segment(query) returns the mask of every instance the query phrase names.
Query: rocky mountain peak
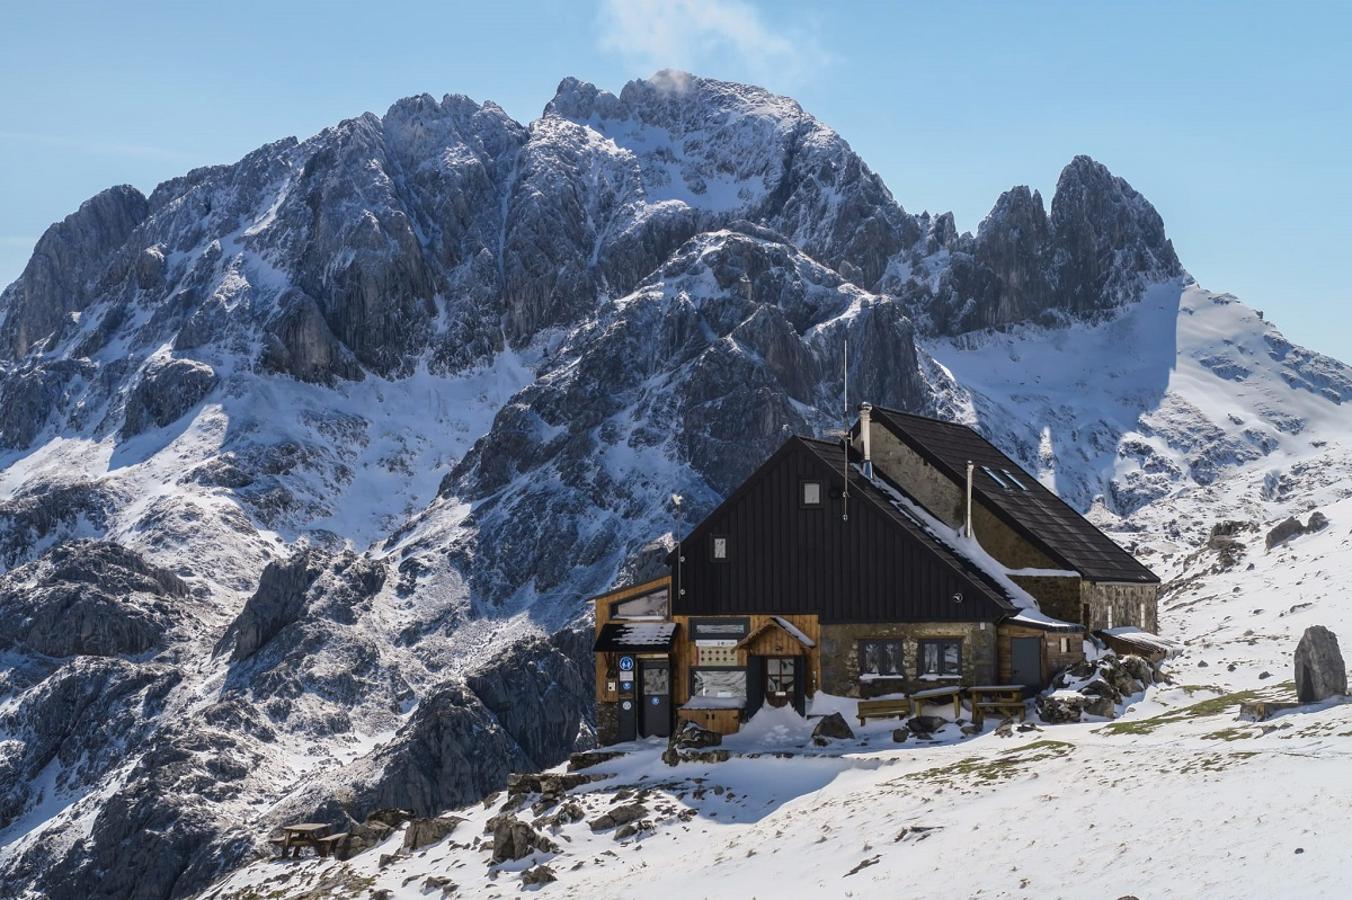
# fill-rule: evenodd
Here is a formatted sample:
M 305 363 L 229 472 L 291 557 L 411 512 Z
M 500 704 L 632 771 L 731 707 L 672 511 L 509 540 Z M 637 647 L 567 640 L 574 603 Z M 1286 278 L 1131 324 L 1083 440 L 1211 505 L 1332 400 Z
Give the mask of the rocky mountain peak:
M 100 280 L 113 268 L 109 260 L 148 214 L 148 201 L 134 186 L 120 185 L 103 191 L 83 203 L 78 210 L 47 229 L 37 243 L 32 256 L 19 280 L 0 295 L 0 359 L 22 358 L 35 345 L 62 328 L 68 314 L 83 311 Z
M 1052 204 L 1051 223 L 1060 253 L 1056 278 L 1062 307 L 1072 312 L 1092 312 L 1134 300 L 1143 285 L 1178 276 L 1183 271 L 1157 210 L 1124 179 L 1089 157 L 1080 154 L 1062 170 Z

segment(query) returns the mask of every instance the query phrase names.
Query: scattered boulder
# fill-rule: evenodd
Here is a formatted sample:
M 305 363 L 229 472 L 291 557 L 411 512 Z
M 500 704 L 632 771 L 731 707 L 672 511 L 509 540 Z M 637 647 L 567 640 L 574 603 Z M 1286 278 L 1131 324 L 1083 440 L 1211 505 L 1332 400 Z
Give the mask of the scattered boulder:
M 1269 550 L 1294 537 L 1316 532 L 1322 530 L 1328 526 L 1328 519 L 1324 514 L 1318 511 L 1313 511 L 1310 516 L 1309 520 L 1304 524 L 1294 517 L 1289 517 L 1270 530 L 1266 536 L 1266 546 Z
M 1238 536 L 1243 532 L 1249 530 L 1253 527 L 1252 523 L 1235 520 L 1228 520 L 1215 523 L 1212 528 L 1208 537 L 1207 545 L 1211 550 L 1223 551 L 1236 546 L 1241 546 Z
M 532 886 L 541 885 L 556 881 L 557 877 L 555 873 L 550 867 L 540 864 L 522 873 L 521 880 L 523 885 Z
M 614 807 L 588 824 L 592 832 L 598 832 L 636 821 L 648 814 L 648 810 L 640 803 L 636 801 Z
M 493 847 L 492 860 L 493 864 L 522 859 L 537 851 L 544 852 L 557 852 L 557 846 L 547 837 L 541 834 L 530 825 L 511 814 L 504 814 L 493 819 L 491 823 L 493 827 Z
M 464 819 L 448 815 L 429 818 L 416 818 L 410 821 L 404 836 L 403 848 L 408 851 L 414 851 L 439 842 L 452 833 Z
M 910 718 L 906 724 L 909 731 L 919 737 L 928 737 L 948 724 L 948 721 L 940 717 L 931 715 L 922 715 Z
M 1345 665 L 1340 650 L 1336 635 L 1325 627 L 1316 625 L 1306 629 L 1296 649 L 1294 661 L 1294 676 L 1298 699 L 1304 703 L 1316 702 L 1337 695 L 1345 695 L 1347 691 L 1347 678 Z
M 896 729 L 892 733 L 892 737 L 895 743 L 904 743 L 910 736 L 910 731 L 905 725 Z
M 1109 719 L 1116 718 L 1116 703 L 1108 696 L 1103 695 L 1095 697 L 1087 697 L 1083 710 L 1086 714 Z
M 844 718 L 838 711 L 823 717 L 819 720 L 812 733 L 813 743 L 823 742 L 827 739 L 846 740 L 855 738 L 854 733 Z
M 716 732 L 704 728 L 692 721 L 683 720 L 670 739 L 670 745 L 678 749 L 699 749 L 720 745 L 722 740 L 722 735 Z
M 1052 724 L 1076 723 L 1080 721 L 1088 699 L 1082 695 L 1062 693 L 1039 696 L 1036 702 L 1037 710 L 1043 721 Z
M 623 751 L 590 750 L 574 753 L 569 757 L 567 769 L 571 772 L 590 768 L 625 755 Z

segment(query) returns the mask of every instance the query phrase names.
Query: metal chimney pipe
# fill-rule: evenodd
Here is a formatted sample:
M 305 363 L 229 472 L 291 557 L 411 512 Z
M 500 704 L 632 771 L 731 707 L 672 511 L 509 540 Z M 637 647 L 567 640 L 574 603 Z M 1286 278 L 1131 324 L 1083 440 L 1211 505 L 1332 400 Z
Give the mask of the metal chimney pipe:
M 969 538 L 973 538 L 972 509 L 973 475 L 974 465 L 972 461 L 968 460 L 966 464 L 966 493 L 965 516 L 965 536 Z
M 863 463 L 862 467 L 864 476 L 870 479 L 874 476 L 871 458 L 871 415 L 872 407 L 870 403 L 864 401 L 859 408 L 859 416 Z

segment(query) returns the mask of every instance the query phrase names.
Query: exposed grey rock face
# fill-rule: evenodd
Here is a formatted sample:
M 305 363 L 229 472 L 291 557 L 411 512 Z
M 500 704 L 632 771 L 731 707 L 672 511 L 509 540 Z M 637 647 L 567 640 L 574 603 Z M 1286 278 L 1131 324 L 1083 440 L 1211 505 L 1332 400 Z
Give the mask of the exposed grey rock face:
M 1265 538 L 1266 548 L 1270 550 L 1294 537 L 1317 532 L 1328 526 L 1328 519 L 1323 513 L 1316 511 L 1311 514 L 1307 523 L 1302 523 L 1294 517 L 1289 517 L 1269 530 Z
M 1347 694 L 1347 678 L 1345 666 L 1336 635 L 1323 626 L 1310 626 L 1305 631 L 1296 649 L 1294 663 L 1294 676 L 1299 700 L 1304 703 L 1316 702 L 1334 696 Z
M 953 249 L 952 265 L 940 276 L 936 292 L 921 299 L 927 321 L 942 334 L 953 334 L 1023 321 L 1058 322 L 1067 317 L 1097 317 L 1138 299 L 1147 285 L 1180 275 L 1183 271 L 1156 210 L 1126 182 L 1087 156 L 1077 156 L 1061 173 L 1049 217 L 1039 194 L 1019 186 L 1003 194 L 974 237 L 952 241 L 943 233 L 933 241 Z
M 106 525 L 107 518 L 120 499 L 117 492 L 103 485 L 90 482 L 52 483 L 38 481 L 28 485 L 26 489 L 10 499 L 0 502 L 0 566 L 12 567 L 32 558 L 39 549 L 71 535 L 82 521 L 100 529 Z
M 270 563 L 263 571 L 258 588 L 217 645 L 215 652 L 219 654 L 230 647 L 232 660 L 239 661 L 249 657 L 285 627 L 297 621 L 304 612 L 307 591 L 319 577 L 328 561 L 323 555 L 307 550 L 297 554 L 287 561 Z
M 29 447 L 52 419 L 54 414 L 68 404 L 70 386 L 92 375 L 92 367 L 73 360 L 59 360 L 25 366 L 6 377 L 0 374 L 0 448 L 23 449 Z
M 150 428 L 163 427 L 173 423 L 201 402 L 217 385 L 216 375 L 210 365 L 186 359 L 173 359 L 146 370 L 127 400 L 122 435 L 126 437 L 134 436 Z
M 0 359 L 19 359 L 59 329 L 68 314 L 82 311 L 97 294 L 97 289 L 125 263 L 114 258 L 149 211 L 146 198 L 132 186 L 122 185 L 104 191 L 82 204 L 77 211 L 45 231 L 20 279 L 0 294 L 0 309 L 6 313 L 0 328 Z
M 72 541 L 59 546 L 42 559 L 0 577 L 0 647 L 18 646 L 53 658 L 80 655 L 105 656 L 140 654 L 162 643 L 169 628 L 180 616 L 176 600 L 187 595 L 189 587 L 175 575 L 150 565 L 135 552 L 107 542 Z

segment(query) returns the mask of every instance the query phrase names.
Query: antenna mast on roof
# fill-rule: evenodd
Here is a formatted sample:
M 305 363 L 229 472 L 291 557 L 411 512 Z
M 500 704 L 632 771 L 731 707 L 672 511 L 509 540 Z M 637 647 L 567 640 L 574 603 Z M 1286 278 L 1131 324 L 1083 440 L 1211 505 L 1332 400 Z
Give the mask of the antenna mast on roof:
M 849 423 L 850 408 L 848 398 L 848 337 L 844 341 L 843 372 L 844 413 L 843 420 L 844 425 L 842 433 L 843 451 L 843 471 L 844 485 L 842 495 L 842 522 L 848 522 L 849 474 L 850 428 Z

